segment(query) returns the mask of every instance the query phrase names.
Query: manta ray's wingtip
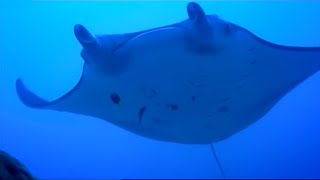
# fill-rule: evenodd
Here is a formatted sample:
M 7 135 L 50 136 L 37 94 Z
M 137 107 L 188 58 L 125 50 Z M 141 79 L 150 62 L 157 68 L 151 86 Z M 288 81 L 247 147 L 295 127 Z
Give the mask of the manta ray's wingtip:
M 29 107 L 36 108 L 41 108 L 49 104 L 49 102 L 41 98 L 29 90 L 23 82 L 21 78 L 18 78 L 16 81 L 16 91 L 20 100 L 21 100 L 23 104 Z

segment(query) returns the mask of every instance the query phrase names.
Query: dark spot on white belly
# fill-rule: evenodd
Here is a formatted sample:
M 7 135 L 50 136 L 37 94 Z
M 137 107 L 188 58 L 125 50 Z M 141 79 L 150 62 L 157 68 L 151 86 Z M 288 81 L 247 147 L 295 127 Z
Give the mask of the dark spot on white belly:
M 111 93 L 110 95 L 110 99 L 111 99 L 113 103 L 119 105 L 121 100 L 119 95 L 116 93 Z
M 139 124 L 140 126 L 142 119 L 142 118 L 146 110 L 146 107 L 144 106 L 142 107 L 141 107 L 138 114 Z

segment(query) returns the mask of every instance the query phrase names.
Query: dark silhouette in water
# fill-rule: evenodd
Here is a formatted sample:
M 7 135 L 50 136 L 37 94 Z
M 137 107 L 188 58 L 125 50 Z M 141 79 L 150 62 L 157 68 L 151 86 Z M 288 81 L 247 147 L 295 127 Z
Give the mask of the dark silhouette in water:
M 1 150 L 0 151 L 0 180 L 35 180 L 35 179 L 25 166 L 18 160 L 14 157 L 7 153 Z

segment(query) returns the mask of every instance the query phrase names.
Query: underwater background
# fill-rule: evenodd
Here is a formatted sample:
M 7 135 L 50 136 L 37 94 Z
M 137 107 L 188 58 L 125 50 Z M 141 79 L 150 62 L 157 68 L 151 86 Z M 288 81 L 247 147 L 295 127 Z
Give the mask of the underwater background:
M 15 80 L 20 76 L 31 89 L 43 97 L 52 100 L 62 95 L 72 88 L 80 78 L 83 61 L 80 56 L 81 48 L 73 33 L 73 26 L 79 23 L 85 25 L 93 34 L 106 34 L 134 32 L 179 22 L 187 18 L 186 6 L 189 1 L 43 1 L 1 0 L 0 5 L 0 149 L 9 153 L 26 165 L 33 175 L 41 179 L 136 178 L 223 178 L 209 145 L 186 145 L 157 141 L 138 136 L 99 119 L 67 113 L 30 109 L 23 105 L 17 97 L 15 89 Z M 284 97 L 268 114 L 246 129 L 226 140 L 214 144 L 219 160 L 227 178 L 320 178 L 320 73 L 316 73 Z M 277 44 L 296 46 L 320 46 L 320 1 L 304 1 L 197 1 L 208 14 L 217 14 L 222 18 L 246 28 L 262 38 Z

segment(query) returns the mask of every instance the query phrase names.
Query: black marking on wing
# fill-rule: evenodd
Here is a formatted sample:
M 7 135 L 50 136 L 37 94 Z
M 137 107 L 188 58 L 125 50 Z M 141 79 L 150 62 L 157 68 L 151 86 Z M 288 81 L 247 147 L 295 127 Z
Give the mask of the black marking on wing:
M 119 95 L 116 93 L 111 93 L 110 96 L 110 98 L 114 104 L 120 105 L 121 100 Z
M 139 125 L 141 125 L 142 118 L 146 110 L 146 106 L 144 106 L 140 108 L 138 115 L 139 121 Z

